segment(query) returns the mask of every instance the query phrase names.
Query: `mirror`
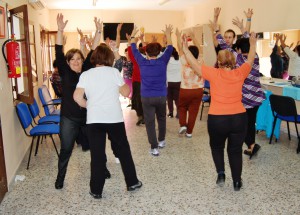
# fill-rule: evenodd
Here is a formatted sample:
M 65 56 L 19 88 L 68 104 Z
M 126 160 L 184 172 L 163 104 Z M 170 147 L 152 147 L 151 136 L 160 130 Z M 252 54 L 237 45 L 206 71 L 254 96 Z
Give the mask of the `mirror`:
M 286 45 L 290 46 L 290 44 L 294 43 L 292 50 L 296 45 L 299 40 L 300 42 L 300 30 L 282 30 L 284 31 L 272 32 L 264 32 L 263 35 L 263 39 L 258 41 L 257 52 L 260 58 L 260 71 L 263 75 L 267 77 L 271 77 L 270 70 L 271 72 L 271 61 L 270 56 L 272 52 L 272 50 L 275 44 L 274 34 L 279 33 L 279 34 L 283 34 L 287 36 L 286 42 Z M 280 45 L 280 41 L 279 44 L 277 45 Z

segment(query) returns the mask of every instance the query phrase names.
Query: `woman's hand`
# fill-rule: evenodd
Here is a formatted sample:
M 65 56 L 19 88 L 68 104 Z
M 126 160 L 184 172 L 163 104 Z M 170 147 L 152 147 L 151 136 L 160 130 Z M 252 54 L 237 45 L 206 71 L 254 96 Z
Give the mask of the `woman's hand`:
M 96 27 L 96 31 L 101 33 L 102 31 L 103 22 L 100 22 L 100 19 L 97 19 L 97 17 L 94 17 L 94 22 Z
M 243 19 L 240 20 L 237 16 L 236 19 L 235 17 L 232 21 L 232 24 L 238 27 L 241 31 L 243 34 L 245 31 L 245 29 L 243 23 Z
M 63 18 L 63 17 L 62 13 L 58 13 L 57 17 L 57 21 L 58 31 L 59 31 L 63 32 L 65 27 L 68 22 L 68 21 L 67 19 L 64 23 Z
M 247 13 L 245 10 L 244 13 L 247 18 L 247 19 L 251 19 L 253 14 L 253 9 L 248 8 L 248 9 Z
M 137 33 L 139 30 L 137 26 L 135 25 L 132 31 L 131 36 L 131 37 L 135 37 Z

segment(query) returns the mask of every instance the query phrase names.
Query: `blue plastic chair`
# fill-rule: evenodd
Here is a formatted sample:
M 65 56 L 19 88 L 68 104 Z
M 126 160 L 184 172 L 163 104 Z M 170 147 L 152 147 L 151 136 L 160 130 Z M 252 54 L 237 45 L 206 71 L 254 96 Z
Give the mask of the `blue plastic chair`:
M 289 122 L 294 122 L 298 139 L 298 144 L 297 153 L 299 153 L 300 151 L 300 138 L 297 126 L 300 122 L 300 115 L 297 114 L 297 110 L 296 106 L 295 101 L 294 99 L 288 96 L 277 95 L 271 94 L 269 100 L 270 98 L 270 102 L 272 111 L 274 118 L 272 133 L 270 138 L 270 142 L 269 143 L 271 144 L 275 126 L 277 118 L 278 119 L 279 119 L 287 122 L 287 126 L 289 139 L 290 141 L 291 139 L 290 135 Z
M 37 103 L 35 97 L 34 99 L 34 103 L 28 105 L 31 115 L 35 124 L 43 124 L 56 123 L 56 124 L 60 123 L 60 115 L 50 115 L 41 117 L 39 113 L 40 113 L 40 111 Z M 35 121 L 36 116 L 37 117 L 39 117 L 38 122 Z
M 38 94 L 42 104 L 44 108 L 44 111 L 46 116 L 51 115 L 60 115 L 60 109 L 57 109 L 54 107 L 61 104 L 61 99 L 52 99 L 52 98 L 48 89 L 46 85 L 42 85 L 38 90 Z
M 210 105 L 211 98 L 210 93 L 210 85 L 209 81 L 205 80 L 204 84 L 203 93 L 202 101 L 201 104 L 202 102 L 201 108 L 200 119 L 201 121 L 202 117 L 204 107 L 209 107 Z M 205 103 L 208 103 L 208 106 L 205 106 Z
M 28 170 L 29 168 L 30 160 L 33 147 L 33 145 L 35 137 L 38 137 L 36 145 L 35 154 L 36 156 L 37 154 L 39 145 L 40 137 L 45 135 L 49 135 L 51 137 L 53 145 L 55 149 L 58 156 L 59 156 L 54 140 L 52 136 L 54 134 L 59 134 L 59 125 L 57 124 L 45 124 L 33 126 L 32 123 L 32 118 L 28 107 L 27 104 L 20 102 L 16 107 L 16 111 L 21 124 L 24 131 L 27 136 L 32 137 L 28 162 L 27 167 Z M 27 133 L 27 129 L 29 129 L 29 127 L 33 127 L 28 131 Z

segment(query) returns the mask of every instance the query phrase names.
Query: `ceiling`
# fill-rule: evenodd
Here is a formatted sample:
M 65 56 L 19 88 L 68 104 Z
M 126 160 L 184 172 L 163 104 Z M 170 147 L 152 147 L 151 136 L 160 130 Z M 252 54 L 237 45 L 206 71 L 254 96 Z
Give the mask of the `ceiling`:
M 120 10 L 124 9 L 129 10 L 184 10 L 189 8 L 196 4 L 198 4 L 208 0 L 168 0 L 170 1 L 164 0 L 40 0 L 45 4 L 48 9 L 107 9 Z M 161 5 L 159 4 L 164 1 L 167 2 Z M 96 3 L 95 7 L 92 3 Z

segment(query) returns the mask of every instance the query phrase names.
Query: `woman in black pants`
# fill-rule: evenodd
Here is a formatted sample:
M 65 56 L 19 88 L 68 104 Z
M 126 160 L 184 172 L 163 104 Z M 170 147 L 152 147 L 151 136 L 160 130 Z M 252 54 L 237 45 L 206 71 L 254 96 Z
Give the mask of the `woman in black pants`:
M 72 49 L 67 52 L 65 57 L 63 50 L 63 31 L 68 21 L 64 22 L 62 13 L 57 15 L 57 24 L 58 28 L 55 49 L 56 59 L 58 70 L 62 79 L 62 85 L 63 91 L 61 109 L 61 118 L 60 129 L 61 147 L 58 165 L 58 173 L 55 185 L 55 189 L 63 189 L 64 181 L 67 170 L 68 163 L 71 156 L 75 141 L 81 128 L 86 125 L 86 109 L 79 106 L 73 99 L 73 95 L 81 73 L 93 67 L 94 66 L 90 63 L 90 59 L 92 52 L 90 52 L 85 60 L 82 52 L 78 49 Z M 95 17 L 94 21 L 96 26 L 96 32 L 91 50 L 94 50 L 99 42 L 102 28 L 102 23 Z M 107 177 L 111 176 L 107 169 Z
M 255 57 L 256 41 L 257 41 L 255 33 L 252 33 L 250 39 L 250 49 L 247 62 L 237 69 L 235 69 L 235 57 L 229 50 L 223 50 L 218 53 L 218 68 L 209 67 L 198 62 L 189 51 L 186 37 L 184 37 L 183 50 L 188 63 L 199 76 L 210 82 L 211 103 L 208 118 L 208 130 L 210 138 L 210 144 L 213 158 L 218 175 L 216 183 L 220 186 L 224 186 L 225 180 L 224 151 L 226 139 L 228 140 L 227 150 L 232 174 L 234 190 L 238 191 L 242 186 L 241 176 L 242 172 L 242 146 L 245 138 L 247 125 L 247 116 L 246 111 L 242 103 L 242 86 L 251 69 Z M 218 31 L 218 24 L 212 26 L 217 33 Z
M 87 107 L 87 128 L 91 154 L 91 168 L 90 191 L 90 195 L 97 199 L 102 198 L 102 194 L 105 181 L 105 169 L 106 157 L 105 153 L 106 135 L 110 137 L 112 146 L 120 161 L 126 184 L 128 191 L 132 191 L 142 186 L 142 183 L 137 179 L 135 167 L 131 154 L 130 146 L 127 139 L 124 121 L 121 106 L 119 99 L 119 93 L 123 96 L 128 96 L 130 92 L 129 86 L 125 83 L 118 70 L 112 67 L 114 59 L 113 53 L 107 45 L 99 45 L 91 56 L 91 61 L 96 67 L 87 71 L 81 76 L 74 94 L 74 100 L 82 107 Z M 87 100 L 82 97 L 85 93 Z

